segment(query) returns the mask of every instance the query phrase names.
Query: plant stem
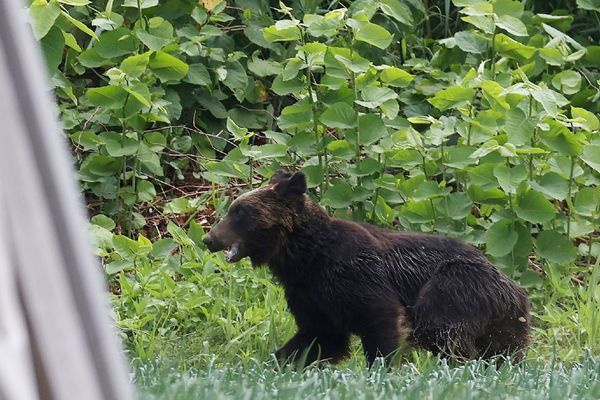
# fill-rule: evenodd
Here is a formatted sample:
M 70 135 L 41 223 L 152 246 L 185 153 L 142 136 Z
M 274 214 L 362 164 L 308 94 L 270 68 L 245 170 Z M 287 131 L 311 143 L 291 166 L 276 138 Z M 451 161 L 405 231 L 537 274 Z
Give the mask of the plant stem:
M 572 184 L 574 171 L 575 161 L 575 156 L 571 156 L 571 162 L 570 169 L 568 186 L 567 207 L 568 207 L 567 214 L 567 235 L 568 239 L 570 237 L 571 219 L 571 209 L 572 203 L 571 199 L 572 193 Z
M 140 28 L 144 30 L 145 30 L 145 22 L 143 18 L 143 13 L 141 5 L 141 0 L 137 0 L 137 5 L 139 16 L 140 24 Z
M 533 154 L 529 154 L 529 179 L 532 180 L 533 178 Z M 532 114 L 533 98 L 530 94 L 529 100 L 528 117 L 531 117 Z M 533 134 L 530 143 L 532 148 L 534 146 L 535 134 L 535 128 L 534 126 Z
M 495 44 L 496 28 L 494 24 L 494 28 L 492 36 L 491 61 L 491 69 L 492 79 L 496 78 L 495 77 L 495 61 L 496 57 Z

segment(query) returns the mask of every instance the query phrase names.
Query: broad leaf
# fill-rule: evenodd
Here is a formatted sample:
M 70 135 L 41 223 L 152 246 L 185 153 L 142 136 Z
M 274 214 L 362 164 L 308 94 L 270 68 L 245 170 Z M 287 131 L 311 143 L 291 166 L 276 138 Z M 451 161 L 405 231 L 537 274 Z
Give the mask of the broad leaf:
M 503 219 L 493 224 L 487 231 L 485 236 L 486 238 L 486 252 L 494 257 L 500 257 L 510 253 L 513 249 L 517 241 L 519 234 L 513 229 L 511 220 Z
M 61 13 L 60 7 L 56 3 L 52 2 L 49 3 L 45 0 L 35 0 L 31 5 L 29 10 L 30 22 L 32 26 L 34 36 L 36 40 L 42 39 L 50 30 L 53 26 L 56 20 Z
M 384 28 L 371 22 L 349 19 L 347 23 L 353 30 L 355 40 L 364 42 L 370 44 L 383 50 L 387 48 L 391 44 L 393 35 Z
M 150 59 L 149 66 L 160 80 L 163 82 L 172 81 L 180 81 L 188 72 L 189 66 L 178 58 L 170 54 L 158 50 Z
M 524 220 L 534 223 L 544 223 L 550 221 L 555 216 L 556 211 L 553 205 L 540 193 L 534 190 L 530 190 L 519 197 L 518 205 L 515 210 L 517 215 Z
M 573 262 L 577 256 L 577 249 L 566 236 L 555 231 L 543 231 L 538 236 L 535 243 L 538 253 L 544 258 L 551 262 L 563 264 Z
M 351 106 L 346 103 L 336 103 L 325 110 L 322 114 L 319 119 L 326 127 L 346 129 L 357 127 L 357 113 Z
M 472 100 L 475 94 L 475 90 L 471 88 L 467 88 L 460 86 L 455 86 L 439 91 L 434 97 L 426 100 L 441 111 L 461 106 Z

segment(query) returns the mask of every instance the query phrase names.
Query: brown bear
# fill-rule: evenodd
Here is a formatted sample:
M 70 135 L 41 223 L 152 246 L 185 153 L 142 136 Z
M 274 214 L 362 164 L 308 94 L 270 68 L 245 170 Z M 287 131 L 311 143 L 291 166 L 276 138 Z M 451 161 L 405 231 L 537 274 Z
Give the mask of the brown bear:
M 517 359 L 521 359 L 528 343 L 530 326 L 529 303 L 525 290 L 519 287 L 492 264 L 476 249 L 456 238 L 389 230 L 366 224 L 331 218 L 326 211 L 306 195 L 307 185 L 304 174 L 277 172 L 268 185 L 241 195 L 233 202 L 226 215 L 203 239 L 209 251 L 227 250 L 227 261 L 234 262 L 248 256 L 254 266 L 267 265 L 284 287 L 289 308 L 297 323 L 298 331 L 275 355 L 282 360 L 290 360 L 301 355 L 306 364 L 319 360 L 339 361 L 348 354 L 351 334 L 359 335 L 369 366 L 379 356 L 386 357 L 400 349 L 415 345 L 439 354 L 461 360 L 498 355 L 512 355 Z

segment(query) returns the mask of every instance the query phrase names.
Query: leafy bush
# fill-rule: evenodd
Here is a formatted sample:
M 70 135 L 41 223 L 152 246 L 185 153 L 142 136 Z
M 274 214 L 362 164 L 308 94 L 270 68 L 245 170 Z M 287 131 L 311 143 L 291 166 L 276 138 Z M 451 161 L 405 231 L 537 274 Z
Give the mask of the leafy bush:
M 244 299 L 257 298 L 267 308 L 282 303 L 281 295 L 263 275 L 226 266 L 219 257 L 206 255 L 200 241 L 203 231 L 226 206 L 234 190 L 254 187 L 281 167 L 304 170 L 313 195 L 335 215 L 392 227 L 458 236 L 483 249 L 490 258 L 524 286 L 542 288 L 531 293 L 538 306 L 543 335 L 549 339 L 570 338 L 570 333 L 550 331 L 562 308 L 571 308 L 586 320 L 579 342 L 588 347 L 598 346 L 597 310 L 588 313 L 581 310 L 584 299 L 598 305 L 597 281 L 600 244 L 597 240 L 600 217 L 600 104 L 599 8 L 591 1 L 520 2 L 515 0 L 422 2 L 417 0 L 359 0 L 350 2 L 297 0 L 285 4 L 266 0 L 192 0 L 142 1 L 34 0 L 30 9 L 33 31 L 42 46 L 77 163 L 79 178 L 93 214 L 92 229 L 113 285 L 121 325 L 132 332 L 138 354 L 149 347 L 143 336 L 191 333 L 199 322 L 218 327 L 226 341 L 234 340 L 228 323 L 252 309 L 237 302 L 216 306 L 209 289 L 230 285 L 229 300 L 234 292 Z

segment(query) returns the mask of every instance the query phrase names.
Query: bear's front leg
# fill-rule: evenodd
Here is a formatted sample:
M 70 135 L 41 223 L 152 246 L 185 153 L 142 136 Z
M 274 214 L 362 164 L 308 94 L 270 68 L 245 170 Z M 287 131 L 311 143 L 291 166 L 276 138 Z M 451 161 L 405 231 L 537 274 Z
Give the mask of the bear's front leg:
M 348 355 L 350 343 L 350 334 L 339 334 L 323 333 L 315 334 L 299 331 L 281 348 L 275 352 L 276 358 L 283 362 L 302 362 L 304 366 L 309 365 L 318 360 L 327 360 L 336 363 Z

